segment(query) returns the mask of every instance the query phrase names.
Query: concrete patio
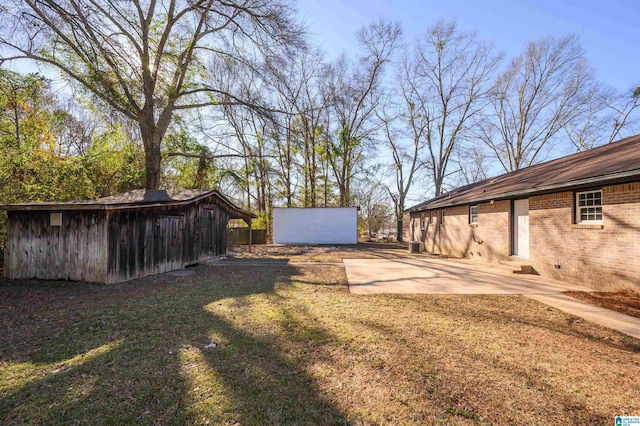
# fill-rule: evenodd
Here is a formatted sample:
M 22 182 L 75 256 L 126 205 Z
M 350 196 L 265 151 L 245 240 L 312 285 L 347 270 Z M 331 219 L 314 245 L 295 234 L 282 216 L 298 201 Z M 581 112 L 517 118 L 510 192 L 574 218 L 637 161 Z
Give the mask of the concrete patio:
M 407 258 L 403 259 L 345 259 L 344 263 L 351 293 L 358 294 L 375 294 L 380 293 L 403 294 L 549 294 L 558 294 L 565 291 L 590 291 L 584 286 L 574 285 L 533 275 L 515 274 L 500 267 L 492 267 L 468 260 L 448 259 L 447 260 Z
M 344 259 L 345 269 L 351 293 L 363 295 L 374 294 L 482 294 L 523 295 L 586 320 L 631 336 L 640 340 L 640 319 L 588 304 L 563 294 L 566 291 L 593 291 L 589 288 L 533 275 L 515 274 L 499 267 L 493 267 L 466 260 L 450 259 L 444 260 L 407 258 L 403 259 Z

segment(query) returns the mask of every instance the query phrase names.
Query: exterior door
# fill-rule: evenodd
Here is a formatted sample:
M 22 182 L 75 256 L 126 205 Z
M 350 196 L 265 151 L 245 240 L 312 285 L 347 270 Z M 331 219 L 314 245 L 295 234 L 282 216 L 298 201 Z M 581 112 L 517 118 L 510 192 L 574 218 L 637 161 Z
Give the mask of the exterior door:
M 183 254 L 184 220 L 183 216 L 160 216 L 157 220 L 157 224 L 155 233 L 157 252 L 155 259 L 157 266 L 157 273 L 163 273 L 184 268 Z
M 521 257 L 529 257 L 529 199 L 521 199 L 519 200 L 514 200 L 513 207 L 513 255 Z

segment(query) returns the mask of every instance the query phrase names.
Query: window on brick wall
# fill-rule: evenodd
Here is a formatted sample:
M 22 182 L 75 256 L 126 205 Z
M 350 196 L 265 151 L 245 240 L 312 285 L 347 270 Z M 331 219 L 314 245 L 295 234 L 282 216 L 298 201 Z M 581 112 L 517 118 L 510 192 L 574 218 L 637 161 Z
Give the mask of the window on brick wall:
M 429 211 L 429 224 L 433 224 L 434 222 L 434 216 L 433 211 Z
M 469 224 L 477 224 L 478 220 L 478 206 L 476 205 L 472 205 L 474 206 L 469 206 Z
M 445 209 L 442 209 L 440 212 L 440 222 L 441 224 L 445 224 Z
M 426 213 L 422 212 L 420 218 L 420 228 L 423 232 L 425 229 L 425 214 Z
M 592 191 L 576 192 L 575 207 L 575 213 L 576 215 L 575 220 L 577 224 L 598 224 L 602 223 L 602 190 L 596 190 Z

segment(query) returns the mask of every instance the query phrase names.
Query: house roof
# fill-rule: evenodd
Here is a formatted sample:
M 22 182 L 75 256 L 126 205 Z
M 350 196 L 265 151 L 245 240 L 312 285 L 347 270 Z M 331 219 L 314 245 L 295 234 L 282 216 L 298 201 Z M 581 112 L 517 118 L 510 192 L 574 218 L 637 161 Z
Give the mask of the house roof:
M 509 199 L 562 191 L 593 187 L 598 185 L 620 183 L 640 179 L 640 134 L 606 145 L 508 173 L 454 189 L 449 192 L 407 209 L 406 212 L 413 212 L 502 199 Z
M 9 210 L 13 211 L 26 210 L 34 211 L 43 210 L 49 211 L 56 210 L 117 210 L 135 208 L 145 208 L 169 205 L 184 205 L 212 196 L 231 214 L 231 218 L 246 219 L 256 218 L 256 215 L 237 206 L 216 190 L 193 189 L 179 190 L 152 190 L 138 189 L 124 193 L 93 200 L 85 200 L 62 202 L 45 202 L 10 204 L 0 204 L 0 210 Z

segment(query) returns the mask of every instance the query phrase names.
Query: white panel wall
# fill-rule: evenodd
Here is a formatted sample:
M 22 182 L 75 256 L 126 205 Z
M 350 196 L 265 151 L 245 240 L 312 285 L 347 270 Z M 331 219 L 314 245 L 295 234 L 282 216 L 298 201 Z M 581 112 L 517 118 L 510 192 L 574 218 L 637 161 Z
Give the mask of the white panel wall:
M 273 208 L 273 243 L 278 244 L 357 244 L 357 210 L 354 206 L 344 208 Z

